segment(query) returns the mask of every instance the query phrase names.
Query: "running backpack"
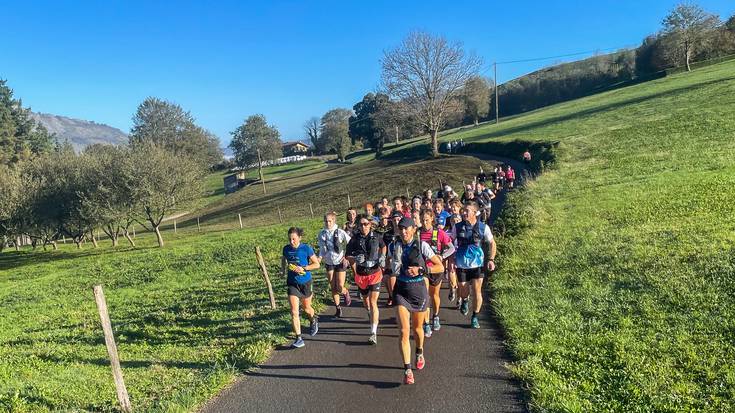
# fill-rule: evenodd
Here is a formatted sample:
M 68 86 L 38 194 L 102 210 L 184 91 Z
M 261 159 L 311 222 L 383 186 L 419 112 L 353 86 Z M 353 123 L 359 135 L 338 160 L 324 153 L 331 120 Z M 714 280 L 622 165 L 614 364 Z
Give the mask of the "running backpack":
M 481 246 L 485 229 L 485 224 L 478 220 L 475 225 L 471 226 L 464 221 L 457 224 L 456 228 L 457 242 L 458 247 L 455 255 L 457 266 L 461 268 L 478 268 L 482 266 L 484 261 L 484 252 Z
M 409 277 L 404 270 L 409 267 L 417 266 L 422 268 L 424 274 L 428 274 L 428 268 L 424 257 L 420 250 L 420 241 L 413 240 L 410 245 L 405 246 L 402 241 L 398 240 L 393 244 L 393 258 L 391 261 L 391 269 L 394 274 L 398 274 L 401 281 L 408 282 L 415 282 L 422 281 L 424 277 Z M 400 261 L 395 258 L 400 256 Z

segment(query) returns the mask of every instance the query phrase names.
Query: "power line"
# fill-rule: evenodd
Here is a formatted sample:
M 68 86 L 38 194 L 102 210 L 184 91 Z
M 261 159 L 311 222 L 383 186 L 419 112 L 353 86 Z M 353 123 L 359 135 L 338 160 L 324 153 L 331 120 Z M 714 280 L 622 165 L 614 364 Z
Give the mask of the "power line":
M 615 50 L 630 49 L 636 46 L 626 45 L 628 46 L 606 48 L 604 49 L 598 49 L 587 51 L 564 54 L 557 55 L 553 56 L 539 57 L 529 58 L 522 59 L 509 61 L 500 61 L 493 64 L 501 65 L 531 62 L 548 60 L 560 58 L 577 56 L 607 51 Z M 485 73 L 493 69 L 493 65 L 489 65 L 489 66 L 481 72 Z

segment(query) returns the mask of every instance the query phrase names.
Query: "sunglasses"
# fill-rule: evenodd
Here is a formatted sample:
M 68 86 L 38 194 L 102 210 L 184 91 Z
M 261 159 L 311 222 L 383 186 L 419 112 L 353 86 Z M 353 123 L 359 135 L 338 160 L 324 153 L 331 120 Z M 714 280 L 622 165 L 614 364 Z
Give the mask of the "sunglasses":
M 363 226 L 368 226 L 372 224 L 369 222 L 360 222 L 360 225 Z

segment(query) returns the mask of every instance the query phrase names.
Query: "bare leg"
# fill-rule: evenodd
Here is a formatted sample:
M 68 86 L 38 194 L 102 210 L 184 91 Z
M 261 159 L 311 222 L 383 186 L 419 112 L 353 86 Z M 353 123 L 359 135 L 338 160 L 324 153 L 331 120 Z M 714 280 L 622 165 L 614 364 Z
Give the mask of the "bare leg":
M 482 286 L 484 278 L 472 279 L 473 301 L 474 306 L 472 310 L 476 313 L 479 313 L 481 309 L 483 303 L 482 290 Z
M 346 273 L 345 271 L 336 271 L 335 276 L 336 282 L 335 290 L 337 289 L 336 288 L 340 288 L 341 294 L 345 294 L 345 295 L 349 294 L 349 290 L 345 287 Z
M 411 315 L 409 311 L 404 307 L 400 305 L 396 306 L 398 326 L 400 334 L 399 349 L 401 353 L 404 365 L 411 365 L 410 333 Z M 422 335 L 423 331 L 421 331 Z
M 424 345 L 424 334 L 423 327 L 425 312 L 421 312 L 417 313 L 411 313 L 411 323 L 417 350 L 418 349 L 423 349 Z M 410 356 L 410 348 L 409 350 L 409 358 Z
M 430 285 L 429 289 L 429 293 L 431 298 L 431 306 L 434 311 L 434 316 L 438 316 L 440 311 L 441 298 L 440 297 L 441 284 L 436 286 Z M 427 311 L 427 320 L 429 315 Z
M 379 290 L 377 291 L 370 291 L 367 297 L 367 301 L 370 312 L 370 316 L 371 332 L 376 332 L 372 330 L 377 328 L 379 322 L 379 318 L 378 299 L 380 292 Z
M 299 298 L 290 294 L 288 297 L 291 311 L 291 319 L 293 332 L 298 336 L 301 336 L 301 331 L 299 311 Z
M 332 295 L 333 301 L 335 306 L 340 306 L 340 299 L 339 295 L 341 291 L 336 285 L 337 283 L 334 270 L 327 270 L 326 272 L 328 279 Z
M 313 295 L 306 298 L 301 298 L 301 302 L 303 306 L 305 314 L 307 315 L 310 320 L 313 320 L 315 314 L 315 310 L 313 308 L 311 304 Z

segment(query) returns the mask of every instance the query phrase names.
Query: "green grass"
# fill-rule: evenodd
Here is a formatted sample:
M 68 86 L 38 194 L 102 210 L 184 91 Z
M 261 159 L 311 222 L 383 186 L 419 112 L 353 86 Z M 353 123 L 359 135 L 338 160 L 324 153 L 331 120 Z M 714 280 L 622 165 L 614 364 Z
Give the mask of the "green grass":
M 100 282 L 104 287 L 128 390 L 136 411 L 191 411 L 232 380 L 238 372 L 266 359 L 272 346 L 283 342 L 291 329 L 285 296 L 285 282 L 278 274 L 280 248 L 286 243 L 285 226 L 274 226 L 256 231 L 244 230 L 193 236 L 168 236 L 169 246 L 159 250 L 150 234 L 138 237 L 139 248 L 88 248 L 77 250 L 68 244 L 53 252 L 7 252 L 0 255 L 0 411 L 25 412 L 64 410 L 116 411 L 116 399 L 107 355 L 91 287 Z M 268 263 L 279 306 L 275 311 L 270 309 L 266 289 L 255 263 L 253 247 L 260 244 Z M 306 227 L 309 240 L 315 238 L 318 221 L 299 222 Z M 323 286 L 320 281 L 316 290 L 321 291 Z
M 500 124 L 459 132 L 444 139 L 462 139 L 493 149 L 520 142 L 559 142 L 552 150 L 557 163 L 522 191 L 512 194 L 501 221 L 508 234 L 499 241 L 500 270 L 492 281 L 494 307 L 506 329 L 515 357 L 514 372 L 529 384 L 534 409 L 552 412 L 622 411 L 626 412 L 735 411 L 735 170 L 735 62 L 729 62 L 551 107 Z

